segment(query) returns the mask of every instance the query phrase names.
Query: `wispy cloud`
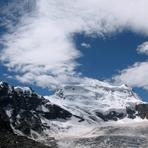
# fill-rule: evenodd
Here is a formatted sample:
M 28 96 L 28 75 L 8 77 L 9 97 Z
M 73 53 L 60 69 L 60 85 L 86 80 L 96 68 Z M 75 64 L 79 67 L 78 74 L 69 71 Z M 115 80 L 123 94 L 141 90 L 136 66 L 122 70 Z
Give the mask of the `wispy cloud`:
M 85 48 L 90 48 L 92 46 L 88 43 L 83 42 L 82 44 L 81 42 L 81 46 Z
M 122 31 L 122 30 L 127 29 L 138 32 L 142 32 L 143 34 L 148 35 L 148 19 L 146 14 L 148 14 L 148 0 L 123 0 L 125 1 L 117 0 L 77 0 L 73 1 L 65 0 L 35 0 L 31 2 L 31 14 L 27 12 L 30 10 L 26 9 L 26 5 L 20 4 L 18 9 L 21 14 L 18 22 L 16 27 L 9 25 L 10 27 L 11 33 L 8 33 L 3 36 L 2 43 L 4 48 L 0 55 L 1 60 L 8 69 L 14 71 L 16 74 L 16 78 L 22 82 L 33 83 L 43 87 L 48 86 L 52 86 L 54 87 L 66 82 L 70 81 L 79 75 L 75 71 L 76 65 L 77 67 L 76 59 L 80 57 L 80 52 L 76 48 L 73 40 L 73 36 L 75 33 L 82 32 L 88 35 L 96 34 L 101 36 Z M 9 17 L 5 17 L 4 24 L 9 20 Z M 7 15 L 12 14 L 6 6 L 7 11 Z M 30 1 L 26 0 L 22 1 L 25 2 L 30 5 Z M 19 16 L 12 15 L 14 18 Z

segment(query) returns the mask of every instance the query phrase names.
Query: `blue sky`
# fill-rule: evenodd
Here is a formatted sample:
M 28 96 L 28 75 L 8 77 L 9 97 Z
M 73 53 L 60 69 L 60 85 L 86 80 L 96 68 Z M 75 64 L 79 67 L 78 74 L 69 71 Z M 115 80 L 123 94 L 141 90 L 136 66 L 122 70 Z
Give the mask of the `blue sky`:
M 142 35 L 135 34 L 131 32 L 122 32 L 122 33 L 108 37 L 105 38 L 105 39 L 97 37 L 95 38 L 86 37 L 82 35 L 77 36 L 76 38 L 76 42 L 78 49 L 82 52 L 84 56 L 83 57 L 79 59 L 79 61 L 82 65 L 80 69 L 85 75 L 96 78 L 103 79 L 109 78 L 120 70 L 121 70 L 128 67 L 127 66 L 134 64 L 137 61 L 143 61 L 147 60 L 147 56 L 145 55 L 138 54 L 136 50 L 138 45 L 139 45 L 147 40 L 148 38 Z M 89 48 L 81 47 L 81 43 L 82 43 L 85 42 L 91 45 L 91 47 Z
M 54 88 L 70 81 L 75 81 L 80 75 L 81 79 L 87 77 L 102 80 L 112 80 L 113 83 L 118 84 L 126 83 L 136 91 L 144 100 L 148 100 L 148 83 L 147 79 L 148 71 L 148 64 L 147 60 L 148 56 L 148 19 L 146 14 L 148 13 L 147 2 L 146 0 L 140 1 L 136 0 L 130 2 L 127 0 L 120 2 L 117 0 L 112 0 L 109 2 L 106 0 L 84 0 L 76 0 L 76 2 L 64 0 L 60 3 L 56 0 L 45 1 L 39 0 L 37 2 L 24 0 L 18 6 L 18 0 L 14 0 L 10 2 L 4 0 L 0 0 L 0 6 L 1 10 L 0 15 L 0 32 L 1 42 L 0 46 L 1 50 L 0 59 L 1 59 L 0 68 L 0 73 L 1 79 L 15 85 L 26 85 L 30 86 L 42 95 L 52 94 L 47 90 Z

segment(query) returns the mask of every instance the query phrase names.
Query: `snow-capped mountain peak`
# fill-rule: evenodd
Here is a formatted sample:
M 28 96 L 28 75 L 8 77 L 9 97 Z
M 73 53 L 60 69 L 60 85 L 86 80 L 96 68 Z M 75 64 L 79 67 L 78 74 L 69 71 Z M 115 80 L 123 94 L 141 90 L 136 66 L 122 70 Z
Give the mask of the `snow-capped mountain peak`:
M 32 93 L 32 92 L 31 88 L 27 87 L 23 87 L 17 86 L 13 88 L 15 89 L 14 90 L 19 93 Z
M 111 112 L 114 112 L 111 114 L 119 114 L 117 115 L 118 117 L 113 119 L 117 120 L 121 115 L 121 119 L 123 116 L 127 116 L 127 109 L 129 108 L 134 111 L 136 105 L 142 103 L 143 103 L 135 93 L 126 85 L 117 86 L 113 86 L 107 83 L 96 80 L 91 79 L 87 80 L 82 83 L 69 85 L 69 84 L 64 86 L 60 89 L 57 90 L 53 96 L 47 97 L 50 101 L 64 108 L 70 112 L 74 115 L 80 117 L 89 121 L 90 122 L 95 120 L 96 121 L 100 120 L 100 116 L 107 115 Z

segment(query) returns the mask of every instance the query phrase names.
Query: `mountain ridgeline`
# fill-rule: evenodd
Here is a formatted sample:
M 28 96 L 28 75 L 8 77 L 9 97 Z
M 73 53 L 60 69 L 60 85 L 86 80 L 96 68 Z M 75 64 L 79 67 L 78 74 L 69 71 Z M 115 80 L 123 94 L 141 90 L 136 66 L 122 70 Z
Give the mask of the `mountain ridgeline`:
M 124 85 L 120 86 L 112 86 L 103 82 L 96 81 L 87 82 L 83 84 L 67 85 L 62 88 L 57 90 L 55 94 L 51 96 L 47 96 L 43 97 L 34 92 L 31 88 L 25 87 L 17 87 L 11 86 L 7 83 L 3 82 L 0 82 L 0 147 L 7 148 L 19 147 L 26 148 L 43 148 L 41 147 L 48 148 L 55 148 L 59 147 L 57 143 L 58 135 L 65 135 L 76 129 L 78 124 L 78 127 L 85 127 L 91 126 L 92 128 L 98 126 L 103 123 L 117 122 L 124 119 L 135 120 L 135 119 L 146 120 L 148 119 L 148 104 L 141 101 L 138 97 L 131 89 Z M 86 141 L 85 137 L 82 141 Z

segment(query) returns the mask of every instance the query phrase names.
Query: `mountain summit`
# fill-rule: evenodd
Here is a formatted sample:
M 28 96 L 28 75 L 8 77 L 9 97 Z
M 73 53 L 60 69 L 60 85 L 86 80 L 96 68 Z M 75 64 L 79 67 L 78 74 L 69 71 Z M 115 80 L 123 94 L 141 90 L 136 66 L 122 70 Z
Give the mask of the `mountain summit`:
M 139 106 L 139 104 L 145 104 L 137 95 L 137 94 L 132 91 L 132 89 L 125 85 L 117 86 L 113 86 L 107 83 L 96 80 L 90 79 L 86 79 L 83 83 L 70 85 L 69 84 L 64 86 L 56 91 L 55 95 L 46 98 L 50 100 L 51 102 L 56 104 L 64 108 L 70 112 L 74 115 L 81 118 L 82 119 L 81 121 L 95 122 L 99 122 L 102 120 L 106 121 L 113 120 L 117 121 L 118 120 L 125 118 L 131 118 L 133 119 L 137 117 L 145 118 L 145 115 L 142 115 Z

